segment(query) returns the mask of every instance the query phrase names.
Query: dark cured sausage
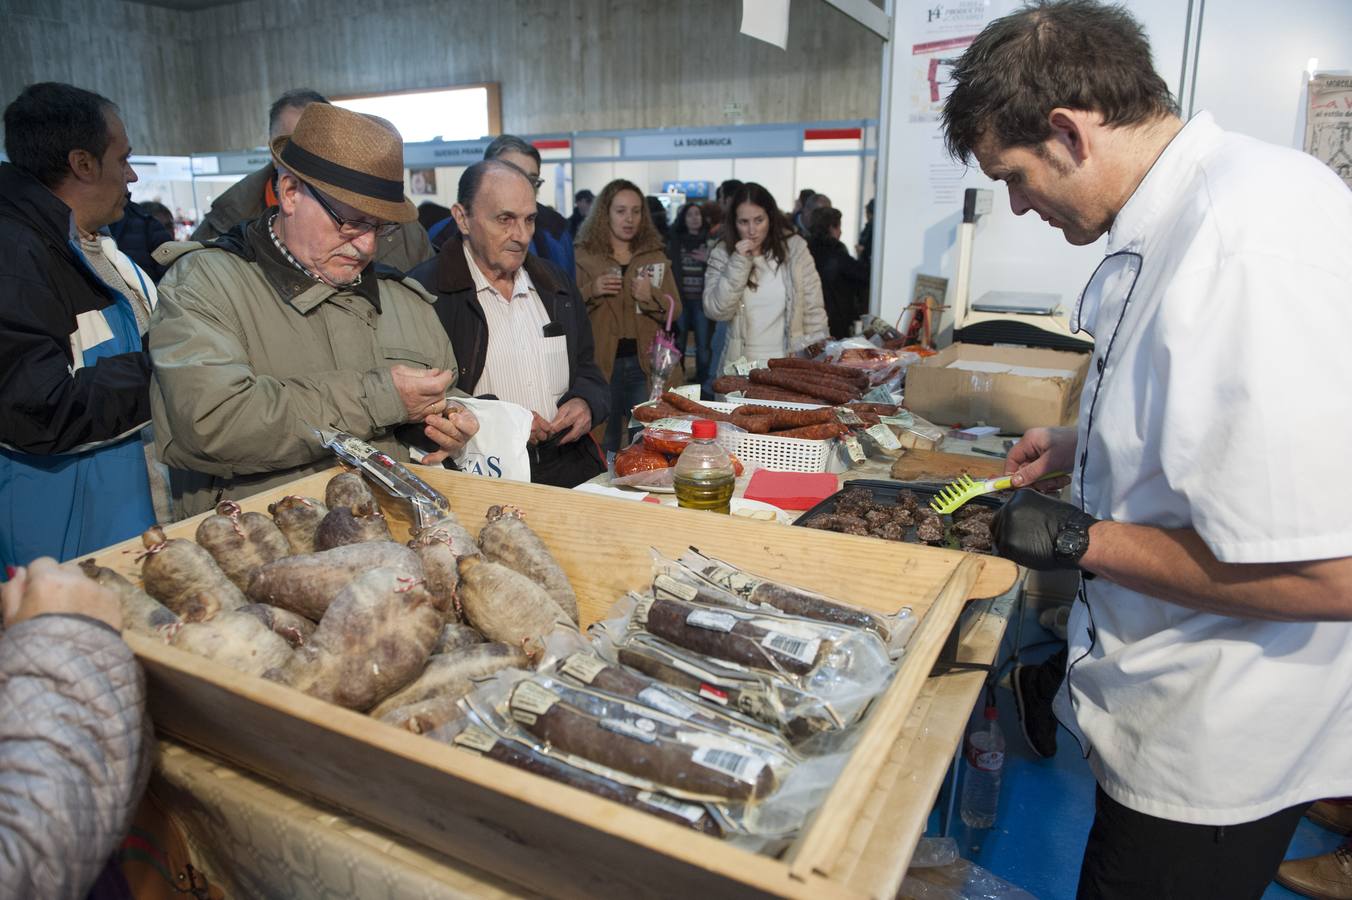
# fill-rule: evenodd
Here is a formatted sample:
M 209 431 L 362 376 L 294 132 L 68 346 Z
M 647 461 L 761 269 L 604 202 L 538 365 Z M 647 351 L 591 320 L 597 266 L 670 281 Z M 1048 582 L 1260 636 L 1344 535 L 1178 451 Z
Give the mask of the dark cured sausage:
M 767 369 L 752 370 L 750 377 L 753 382 L 763 384 L 798 393 L 807 393 L 836 404 L 847 402 L 855 398 L 855 393 L 824 387 L 794 374 L 782 371 L 777 372 Z
M 642 423 L 649 423 L 664 418 L 680 417 L 683 413 L 666 403 L 660 401 L 656 404 L 633 407 L 632 417 Z
M 868 375 L 858 369 L 811 360 L 796 358 L 776 358 L 768 360 L 767 364 L 770 369 L 791 369 L 826 374 L 858 385 L 861 389 L 868 384 Z
M 715 393 L 724 395 L 739 391 L 745 391 L 750 385 L 750 380 L 747 376 L 726 375 L 718 378 L 713 382 L 713 389 Z
M 791 370 L 768 370 L 780 375 L 788 376 L 800 380 L 805 386 L 812 385 L 848 393 L 852 397 L 858 397 L 865 389 L 860 387 L 854 382 L 848 381 L 831 376 L 803 370 L 789 369 Z
M 735 800 L 749 800 L 767 795 L 777 786 L 777 779 L 771 767 L 760 761 L 754 782 L 740 779 L 721 770 L 694 761 L 701 748 L 677 739 L 678 729 L 664 720 L 640 715 L 629 719 L 599 719 L 559 699 L 539 713 L 534 706 L 527 717 L 518 711 L 525 708 L 520 700 L 522 689 L 533 682 L 525 682 L 513 691 L 511 703 L 513 714 L 526 730 L 561 750 L 618 771 L 648 779 L 654 783 L 689 793 Z
M 647 615 L 647 631 L 680 646 L 717 659 L 721 659 L 756 668 L 802 675 L 810 672 L 816 660 L 807 661 L 763 644 L 772 632 L 722 610 L 712 611 L 699 606 L 668 598 L 659 598 L 652 602 Z M 731 620 L 730 629 L 725 631 L 689 624 L 693 614 L 706 614 L 706 618 L 726 617 Z
M 498 738 L 484 756 L 531 773 L 586 791 L 594 795 L 656 816 L 716 837 L 722 836 L 722 831 L 707 811 L 694 821 L 664 807 L 644 802 L 641 790 L 580 770 L 514 742 Z M 694 805 L 682 802 L 683 808 Z

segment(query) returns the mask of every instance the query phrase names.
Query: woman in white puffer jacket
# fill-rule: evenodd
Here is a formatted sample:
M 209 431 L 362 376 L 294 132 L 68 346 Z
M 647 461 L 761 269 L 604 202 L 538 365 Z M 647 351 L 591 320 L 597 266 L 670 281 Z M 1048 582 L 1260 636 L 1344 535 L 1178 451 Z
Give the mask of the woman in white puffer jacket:
M 766 359 L 785 356 L 830 335 L 819 275 L 805 241 L 797 235 L 765 187 L 748 182 L 735 194 L 730 206 L 733 220 L 725 230 L 725 239 L 713 250 L 708 263 L 703 300 L 705 313 L 711 320 L 731 322 L 722 358 L 715 361 L 715 373 L 724 373 L 726 366 L 740 359 L 763 364 Z

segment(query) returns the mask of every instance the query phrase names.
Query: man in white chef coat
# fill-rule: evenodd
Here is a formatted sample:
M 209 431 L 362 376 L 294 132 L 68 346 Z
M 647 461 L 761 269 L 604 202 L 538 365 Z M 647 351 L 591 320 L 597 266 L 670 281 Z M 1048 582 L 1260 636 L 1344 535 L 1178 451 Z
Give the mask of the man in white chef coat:
M 1313 799 L 1352 795 L 1352 484 L 1327 468 L 1331 448 L 1352 448 L 1352 351 L 1352 193 L 1314 157 L 1224 131 L 1205 111 L 1184 124 L 1152 62 L 1145 34 L 1126 11 L 1082 0 L 1039 3 L 988 25 L 962 56 L 943 114 L 949 151 L 1006 184 L 1014 213 L 1033 211 L 1076 246 L 1107 236 L 1104 258 L 1081 296 L 1072 326 L 1094 335 L 1094 356 L 1075 429 L 1034 429 L 1009 454 L 1022 487 L 1054 471 L 1072 471 L 1069 505 L 1029 490 L 1018 492 L 993 523 L 998 552 L 1032 569 L 1079 568 L 1085 573 L 1070 622 L 1069 666 L 1057 700 L 1058 718 L 1078 737 L 1099 784 L 1095 815 L 1080 875 L 1080 897 L 1257 897 L 1272 878 L 1303 810 Z

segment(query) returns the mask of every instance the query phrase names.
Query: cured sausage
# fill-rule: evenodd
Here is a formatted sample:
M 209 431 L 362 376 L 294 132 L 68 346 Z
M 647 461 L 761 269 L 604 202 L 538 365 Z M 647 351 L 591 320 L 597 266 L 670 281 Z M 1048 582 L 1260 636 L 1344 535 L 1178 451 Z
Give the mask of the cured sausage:
M 477 644 L 452 653 L 434 655 L 428 662 L 421 675 L 404 687 L 391 694 L 372 709 L 369 714 L 375 718 L 381 718 L 402 708 L 428 700 L 449 698 L 452 706 L 473 688 L 475 680 L 491 675 L 505 668 L 527 666 L 527 659 L 520 647 L 495 642 Z
M 326 487 L 325 496 L 325 505 L 331 510 L 341 507 L 346 507 L 355 515 L 369 515 L 379 511 L 378 502 L 366 482 L 360 474 L 355 472 L 342 472 L 330 479 Z
M 868 380 L 867 374 L 857 369 L 818 361 L 792 357 L 771 359 L 766 363 L 770 369 L 791 369 L 824 374 L 855 384 L 861 389 L 867 386 Z
M 488 639 L 522 647 L 533 656 L 543 650 L 543 637 L 560 624 L 575 629 L 576 625 L 541 586 L 517 571 L 479 555 L 463 557 L 458 563 L 461 580 L 458 596 L 465 619 Z
M 124 628 L 148 635 L 160 635 L 165 627 L 178 624 L 181 620 L 175 613 L 115 571 L 98 565 L 93 559 L 85 559 L 78 565 L 85 575 L 118 595 Z
M 578 601 L 571 585 L 562 568 L 544 543 L 526 523 L 522 511 L 516 507 L 494 505 L 486 513 L 487 523 L 479 532 L 479 544 L 485 556 L 526 576 L 544 588 L 551 598 L 576 624 L 578 620 Z
M 677 645 L 717 659 L 721 659 L 756 668 L 804 675 L 812 670 L 821 651 L 820 645 L 810 659 L 806 657 L 805 648 L 794 644 L 808 644 L 787 635 L 781 636 L 746 619 L 723 610 L 713 610 L 669 598 L 654 599 L 647 611 L 646 627 L 648 631 Z
M 217 613 L 235 609 L 248 603 L 242 591 L 228 578 L 208 552 L 193 541 L 185 539 L 167 539 L 160 526 L 153 526 L 141 535 L 146 551 L 142 558 L 142 579 L 147 593 L 161 602 L 186 622 L 198 622 L 213 618 Z
M 316 528 L 315 539 L 316 549 L 321 551 L 341 546 L 365 542 L 379 541 L 383 542 L 393 540 L 384 515 L 377 511 L 361 515 L 355 514 L 348 506 L 338 506 L 330 509 Z
M 291 549 L 287 539 L 273 520 L 260 512 L 244 512 L 235 501 L 223 501 L 216 506 L 215 513 L 202 521 L 196 530 L 195 536 L 197 543 L 209 552 L 230 580 L 241 589 L 246 588 L 252 573 L 263 565 L 290 555 Z
M 319 523 L 328 512 L 327 507 L 316 499 L 291 495 L 269 505 L 268 510 L 278 527 L 286 538 L 292 554 L 298 555 L 315 552 L 315 532 Z
M 778 785 L 775 773 L 765 761 L 736 750 L 743 745 L 730 741 L 728 749 L 698 745 L 678 739 L 678 728 L 662 718 L 644 716 L 641 711 L 621 706 L 623 712 L 603 719 L 580 709 L 533 681 L 525 681 L 514 688 L 510 702 L 513 717 L 531 733 L 564 752 L 676 790 L 730 800 L 751 800 L 768 795 Z
M 826 440 L 842 436 L 847 433 L 849 429 L 840 423 L 826 423 L 778 431 L 771 434 L 776 437 L 780 437 L 813 440 Z
M 664 418 L 678 417 L 682 415 L 681 411 L 664 402 L 659 401 L 655 404 L 634 407 L 631 414 L 634 419 L 645 424 Z
M 858 393 L 827 387 L 791 372 L 782 370 L 756 369 L 751 372 L 750 377 L 753 382 L 763 384 L 798 393 L 809 394 L 835 404 L 842 404 L 854 399 Z
M 398 568 L 405 575 L 423 577 L 423 572 L 417 556 L 408 548 L 393 542 L 363 542 L 305 555 L 288 557 L 260 568 L 251 579 L 246 592 L 250 601 L 287 609 L 316 622 L 320 620 L 336 596 L 359 574 L 369 569 L 380 567 Z
M 811 395 L 760 384 L 753 384 L 745 392 L 745 398 L 756 400 L 768 400 L 816 405 L 820 405 L 824 402 L 817 397 Z
M 499 737 L 481 729 L 473 728 L 457 736 L 455 743 L 459 746 L 471 748 L 486 757 L 520 769 L 588 792 L 596 796 L 639 810 L 716 837 L 722 836 L 722 830 L 704 807 L 625 785 L 582 770 L 540 753 L 518 742 Z
M 786 409 L 774 407 L 744 405 L 733 411 L 735 416 L 745 410 L 755 415 L 769 416 L 773 430 L 804 427 L 811 425 L 834 423 L 838 421 L 835 409 L 830 407 L 807 410 Z
M 740 391 L 745 391 L 751 384 L 749 377 L 736 375 L 727 375 L 717 378 L 713 383 L 713 389 L 715 393 L 724 395 Z

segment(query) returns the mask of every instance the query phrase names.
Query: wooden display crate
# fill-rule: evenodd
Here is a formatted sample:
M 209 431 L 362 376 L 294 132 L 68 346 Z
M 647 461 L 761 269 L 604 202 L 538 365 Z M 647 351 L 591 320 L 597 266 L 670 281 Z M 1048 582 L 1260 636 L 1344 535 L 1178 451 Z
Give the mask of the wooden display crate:
M 158 731 L 292 788 L 341 807 L 434 849 L 551 896 L 698 896 L 894 897 L 914 846 L 876 839 L 898 828 L 913 834 L 933 802 L 933 792 L 880 816 L 869 799 L 930 669 L 965 600 L 1002 594 L 1014 583 L 1016 568 L 1004 560 L 807 529 L 798 529 L 434 470 L 423 475 L 447 496 L 464 525 L 476 533 L 489 505 L 516 504 L 559 560 L 577 592 L 583 626 L 599 619 L 624 591 L 644 587 L 651 578 L 650 546 L 674 558 L 690 545 L 753 571 L 891 614 L 906 605 L 922 618 L 891 685 L 872 710 L 844 772 L 813 819 L 782 859 L 765 857 L 569 787 L 391 726 L 274 683 L 245 675 L 142 635 L 126 635 L 147 673 L 150 711 Z M 321 497 L 334 468 L 243 501 L 243 508 L 258 510 L 288 494 Z M 92 555 L 103 565 L 139 578 L 139 541 L 128 541 Z M 381 498 L 396 538 L 406 539 L 411 518 L 404 503 Z M 200 517 L 165 528 L 170 537 L 192 537 Z

